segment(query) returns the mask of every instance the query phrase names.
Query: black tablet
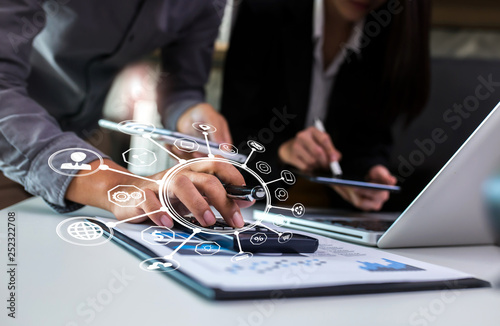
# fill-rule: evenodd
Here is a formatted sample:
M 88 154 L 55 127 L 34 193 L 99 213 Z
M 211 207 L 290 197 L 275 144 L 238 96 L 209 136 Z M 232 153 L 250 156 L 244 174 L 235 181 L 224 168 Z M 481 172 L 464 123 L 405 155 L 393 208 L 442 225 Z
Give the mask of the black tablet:
M 392 185 L 380 184 L 348 179 L 335 177 L 326 175 L 320 175 L 309 173 L 302 172 L 295 169 L 294 168 L 293 172 L 313 182 L 318 183 L 331 185 L 335 185 L 356 187 L 377 190 L 383 190 L 392 192 L 396 193 L 401 191 L 401 186 Z

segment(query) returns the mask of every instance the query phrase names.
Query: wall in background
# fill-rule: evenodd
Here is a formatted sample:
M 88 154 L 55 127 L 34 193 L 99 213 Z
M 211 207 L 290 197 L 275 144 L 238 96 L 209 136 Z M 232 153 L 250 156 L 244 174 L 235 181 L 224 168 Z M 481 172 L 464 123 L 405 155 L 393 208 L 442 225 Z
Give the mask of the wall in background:
M 500 28 L 500 1 L 496 0 L 433 0 L 433 26 L 485 28 Z

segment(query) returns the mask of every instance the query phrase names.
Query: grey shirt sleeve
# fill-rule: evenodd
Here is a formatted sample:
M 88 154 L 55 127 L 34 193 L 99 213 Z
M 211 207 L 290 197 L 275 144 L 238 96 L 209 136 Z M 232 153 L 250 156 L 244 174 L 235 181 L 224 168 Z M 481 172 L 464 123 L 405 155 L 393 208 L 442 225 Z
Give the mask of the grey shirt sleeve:
M 159 107 L 164 126 L 169 129 L 176 129 L 176 125 L 179 118 L 187 109 L 205 101 L 205 94 L 204 87 L 208 79 L 211 66 L 214 43 L 217 36 L 221 18 L 220 11 L 216 10 L 211 1 L 205 1 L 204 7 L 194 19 L 189 29 L 182 31 L 174 42 L 163 47 L 161 52 L 162 68 L 164 72 L 160 82 L 158 98 Z
M 72 176 L 58 174 L 49 167 L 48 160 L 53 153 L 66 148 L 83 148 L 98 151 L 71 132 L 63 132 L 54 118 L 42 107 L 30 97 L 27 91 L 27 79 L 30 73 L 30 56 L 32 49 L 33 38 L 44 28 L 43 18 L 45 13 L 36 0 L 7 0 L 0 9 L 0 163 L 0 168 L 7 177 L 23 185 L 28 192 L 42 197 L 57 210 L 61 212 L 71 211 L 82 206 L 68 201 L 64 198 L 68 186 L 72 180 Z M 89 156 L 84 163 L 94 159 Z

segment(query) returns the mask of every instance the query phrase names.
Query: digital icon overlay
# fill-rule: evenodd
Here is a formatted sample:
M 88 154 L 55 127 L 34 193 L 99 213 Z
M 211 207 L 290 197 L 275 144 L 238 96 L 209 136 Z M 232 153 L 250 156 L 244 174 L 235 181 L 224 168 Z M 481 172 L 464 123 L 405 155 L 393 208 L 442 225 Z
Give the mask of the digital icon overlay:
M 70 157 L 73 162 L 74 163 L 65 163 L 61 164 L 61 170 L 90 170 L 92 169 L 91 165 L 82 163 L 81 162 L 85 160 L 87 156 L 88 155 L 83 152 L 78 151 L 71 153 Z
M 140 268 L 145 271 L 150 272 L 159 272 L 168 273 L 173 272 L 180 267 L 180 263 L 172 258 L 160 257 L 156 257 L 154 258 L 146 259 L 139 264 Z
M 147 149 L 141 148 L 131 148 L 122 153 L 123 161 L 133 166 L 139 167 L 143 167 L 150 166 L 156 162 L 157 158 L 155 153 Z
M 196 245 L 195 250 L 195 252 L 199 254 L 200 255 L 213 255 L 219 252 L 221 247 L 218 243 L 211 241 L 209 242 L 202 242 Z
M 253 245 L 261 245 L 267 241 L 267 236 L 265 233 L 259 232 L 260 233 L 256 233 L 251 236 L 250 241 Z
M 227 143 L 222 143 L 219 145 L 219 149 L 222 151 L 223 151 L 229 155 L 237 155 L 238 153 L 238 149 L 234 145 Z
M 247 143 L 251 150 L 256 152 L 261 153 L 265 152 L 265 147 L 261 144 L 258 142 L 253 140 L 249 140 Z
M 268 163 L 261 161 L 260 161 L 256 163 L 256 166 L 257 170 L 263 174 L 269 174 L 271 171 L 271 167 Z
M 68 226 L 67 230 L 69 235 L 76 239 L 80 240 L 89 241 L 94 240 L 99 238 L 103 235 L 103 231 L 101 227 L 94 223 L 86 221 L 78 221 Z
M 175 232 L 168 228 L 164 226 L 151 226 L 141 231 L 141 239 L 146 242 L 153 245 L 165 245 L 169 243 L 175 239 Z
M 291 185 L 295 184 L 296 180 L 295 175 L 291 172 L 287 170 L 283 170 L 281 173 L 281 178 L 286 184 Z
M 143 203 L 146 199 L 145 196 L 145 192 L 141 189 L 134 185 L 118 185 L 108 191 L 108 200 L 112 203 L 118 206 L 123 207 L 136 207 Z
M 179 268 L 181 264 L 173 258 L 182 247 L 192 246 L 195 242 L 193 251 L 200 256 L 209 256 L 216 255 L 221 251 L 221 247 L 217 242 L 195 240 L 198 233 L 234 235 L 236 253 L 230 259 L 235 263 L 245 261 L 253 257 L 252 252 L 243 252 L 240 240 L 240 233 L 250 230 L 262 224 L 262 220 L 248 221 L 243 228 L 217 228 L 203 227 L 191 223 L 178 211 L 175 204 L 169 196 L 173 178 L 184 169 L 190 169 L 196 164 L 203 164 L 207 162 L 214 162 L 231 165 L 243 171 L 263 189 L 264 215 L 273 210 L 287 210 L 297 217 L 305 215 L 305 207 L 299 202 L 288 208 L 277 204 L 288 200 L 288 192 L 281 186 L 292 185 L 296 182 L 295 174 L 287 170 L 281 171 L 280 178 L 273 180 L 263 180 L 273 171 L 267 162 L 257 160 L 254 166 L 255 171 L 247 165 L 251 157 L 265 152 L 265 146 L 254 140 L 248 140 L 247 145 L 252 150 L 243 164 L 226 158 L 215 157 L 211 152 L 208 136 L 218 130 L 214 126 L 201 122 L 193 123 L 192 127 L 203 136 L 207 144 L 208 153 L 206 157 L 199 157 L 186 160 L 178 158 L 166 147 L 156 142 L 150 135 L 156 128 L 152 125 L 129 120 L 120 123 L 119 130 L 125 133 L 144 136 L 179 162 L 167 171 L 161 180 L 156 180 L 112 168 L 104 164 L 102 157 L 98 153 L 82 148 L 72 148 L 61 150 L 51 155 L 48 163 L 55 172 L 73 176 L 77 170 L 79 176 L 104 171 L 109 171 L 148 181 L 158 186 L 158 196 L 162 207 L 152 214 L 163 212 L 192 232 L 187 235 L 178 237 L 176 232 L 164 226 L 150 226 L 141 231 L 141 241 L 157 246 L 167 246 L 173 250 L 168 255 L 147 259 L 140 263 L 140 268 L 148 272 L 172 272 Z M 113 228 L 123 223 L 146 218 L 147 214 L 143 213 L 126 219 L 103 224 L 94 218 L 84 217 L 70 218 L 61 222 L 56 229 L 57 233 L 63 240 L 73 244 L 87 246 L 99 245 L 108 241 L 113 237 Z M 133 184 L 115 186 L 107 191 L 109 202 L 120 207 L 138 207 L 147 200 L 145 191 Z M 157 161 L 155 153 L 143 148 L 131 148 L 122 154 L 124 161 L 132 165 L 149 166 Z M 186 152 L 197 152 L 200 146 L 194 139 L 183 138 L 177 139 L 174 144 L 178 150 Z M 258 232 L 251 235 L 250 243 L 255 246 L 260 246 L 269 241 L 265 232 Z M 293 239 L 293 233 L 275 230 L 266 226 L 268 230 L 277 234 L 279 243 L 285 243 Z M 219 149 L 229 154 L 237 155 L 238 150 L 233 144 L 224 143 L 219 145 Z M 100 165 L 94 168 L 86 163 L 100 159 Z M 276 219 L 275 227 L 285 224 Z M 273 191 L 268 188 L 272 183 Z
M 281 227 L 285 225 L 286 224 L 286 220 L 284 216 L 280 214 L 278 214 L 274 216 L 273 220 L 273 224 L 278 227 Z
M 102 223 L 96 223 L 99 222 L 96 218 L 88 217 L 74 217 L 63 220 L 56 226 L 56 232 L 61 239 L 71 244 L 85 246 L 95 246 L 103 244 L 109 241 L 113 235 L 113 229 L 106 226 L 101 227 Z
M 100 161 L 101 166 L 103 163 L 103 158 L 95 151 L 83 148 L 66 148 L 68 149 L 63 149 L 56 152 L 51 155 L 48 160 L 48 164 L 51 169 L 58 174 L 75 177 L 84 177 L 95 173 L 99 171 L 99 167 L 94 168 L 89 164 L 84 162 Z
M 286 201 L 288 198 L 288 192 L 283 188 L 277 188 L 275 191 L 275 197 L 280 201 Z
M 174 143 L 175 147 L 179 150 L 184 152 L 191 153 L 197 151 L 200 147 L 200 146 L 195 140 L 187 138 L 180 138 L 182 139 L 177 139 Z
M 137 121 L 131 120 L 125 120 L 127 121 L 123 121 L 118 124 L 118 129 L 122 132 L 126 134 L 133 135 L 149 135 L 153 133 L 154 132 L 156 128 L 153 124 L 149 123 L 145 123 Z
M 297 203 L 292 208 L 292 214 L 296 217 L 302 217 L 305 213 L 305 208 L 303 204 Z
M 289 232 L 284 232 L 279 236 L 278 241 L 280 243 L 285 243 L 291 240 L 293 236 L 293 233 Z
M 203 133 L 213 133 L 217 131 L 217 129 L 213 126 L 209 124 L 201 122 L 196 122 L 192 124 L 193 128 Z

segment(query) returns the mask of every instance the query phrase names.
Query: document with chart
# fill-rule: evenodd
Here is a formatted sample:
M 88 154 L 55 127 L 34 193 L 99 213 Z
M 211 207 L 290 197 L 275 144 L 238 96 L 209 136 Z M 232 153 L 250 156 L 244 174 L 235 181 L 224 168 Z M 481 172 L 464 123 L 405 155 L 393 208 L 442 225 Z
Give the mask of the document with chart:
M 316 235 L 319 240 L 319 249 L 311 254 L 257 254 L 239 252 L 233 248 L 233 242 L 226 239 L 208 241 L 195 235 L 173 230 L 163 231 L 161 227 L 146 225 L 124 223 L 113 229 L 113 235 L 111 240 L 129 250 L 142 260 L 137 262 L 144 271 L 144 278 L 153 273 L 162 273 L 177 280 L 206 297 L 219 300 L 254 298 L 264 298 L 277 293 L 284 297 L 300 296 L 333 295 L 445 289 L 491 286 L 486 282 L 475 278 L 471 275 L 458 271 L 392 254 L 376 249 L 348 243 Z M 282 229 L 284 233 L 290 230 Z M 104 223 L 109 220 L 101 219 Z M 257 237 L 256 241 L 263 240 Z

